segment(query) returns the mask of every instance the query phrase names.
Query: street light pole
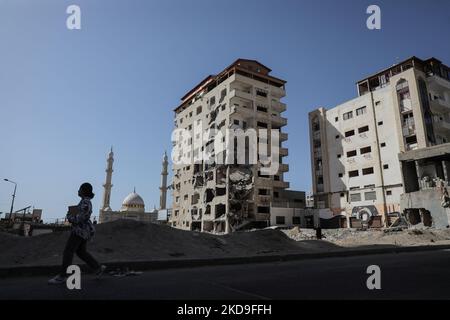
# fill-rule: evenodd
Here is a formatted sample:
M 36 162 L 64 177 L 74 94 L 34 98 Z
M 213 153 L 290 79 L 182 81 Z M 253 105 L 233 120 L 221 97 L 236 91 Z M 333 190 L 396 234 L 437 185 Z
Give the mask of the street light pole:
M 12 183 L 15 185 L 14 190 L 14 192 L 12 196 L 12 201 L 10 211 L 9 221 L 10 220 L 12 219 L 12 215 L 14 206 L 15 196 L 16 198 L 17 183 L 8 179 L 4 179 L 4 181 Z

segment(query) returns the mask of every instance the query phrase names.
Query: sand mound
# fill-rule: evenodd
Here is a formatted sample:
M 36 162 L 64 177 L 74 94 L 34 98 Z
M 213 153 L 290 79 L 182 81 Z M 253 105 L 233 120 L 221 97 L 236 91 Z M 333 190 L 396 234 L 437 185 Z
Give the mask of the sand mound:
M 104 262 L 119 261 L 154 260 L 233 257 L 306 252 L 321 250 L 333 250 L 336 246 L 320 241 L 316 241 L 304 243 L 291 240 L 282 231 L 269 229 L 251 232 L 239 232 L 224 236 L 178 230 L 163 225 L 149 224 L 127 220 L 123 220 L 97 225 L 97 233 L 94 239 L 89 245 L 89 249 L 99 260 Z M 26 238 L 0 233 L 0 266 L 29 265 L 42 265 L 57 264 L 61 262 L 63 249 L 69 234 L 68 232 L 61 232 Z

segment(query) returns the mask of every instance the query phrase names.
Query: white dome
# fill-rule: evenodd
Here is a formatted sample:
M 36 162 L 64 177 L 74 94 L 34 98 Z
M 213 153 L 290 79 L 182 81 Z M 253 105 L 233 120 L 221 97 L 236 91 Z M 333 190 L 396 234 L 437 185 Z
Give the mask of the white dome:
M 145 205 L 144 201 L 140 195 L 139 195 L 135 192 L 134 192 L 130 194 L 123 200 L 121 211 L 131 211 L 144 212 L 145 210 Z

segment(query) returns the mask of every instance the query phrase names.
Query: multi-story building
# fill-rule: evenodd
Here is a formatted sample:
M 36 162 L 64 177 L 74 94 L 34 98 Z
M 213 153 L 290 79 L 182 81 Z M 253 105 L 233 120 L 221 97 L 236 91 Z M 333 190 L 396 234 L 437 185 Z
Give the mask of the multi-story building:
M 280 131 L 287 123 L 287 119 L 281 116 L 287 106 L 279 100 L 285 96 L 285 81 L 270 75 L 271 69 L 254 60 L 239 59 L 217 75 L 207 77 L 181 99 L 181 103 L 175 110 L 175 136 L 179 130 L 188 134 L 187 138 L 175 137 L 174 146 L 180 146 L 172 155 L 173 165 L 173 210 L 170 222 L 173 227 L 189 230 L 198 230 L 217 233 L 234 231 L 246 227 L 265 227 L 270 225 L 271 206 L 278 202 L 292 201 L 292 193 L 285 193 L 290 184 L 283 179 L 283 174 L 289 170 L 289 166 L 282 161 L 289 151 L 282 146 L 282 142 L 287 140 L 287 134 Z M 218 150 L 216 142 L 219 135 L 224 143 L 228 140 L 230 130 L 241 130 L 247 134 L 252 128 L 256 133 L 261 129 L 268 129 L 268 137 L 257 136 L 256 140 L 249 135 L 244 138 L 247 155 L 244 163 L 223 161 L 209 161 L 202 156 L 206 153 L 226 159 L 228 147 L 223 150 Z M 254 162 L 249 161 L 250 151 L 263 140 L 268 143 L 271 151 L 279 151 L 276 161 L 280 163 L 277 172 L 272 175 L 262 174 L 260 161 Z M 273 142 L 270 132 L 280 132 L 277 147 L 270 146 Z M 304 207 L 304 193 L 299 193 L 297 204 L 303 202 Z M 235 144 L 232 152 L 238 158 Z M 188 161 L 176 161 L 183 158 Z
M 317 208 L 330 208 L 336 216 L 343 213 L 355 220 L 369 221 L 372 216 L 382 219 L 386 213 L 399 211 L 400 195 L 405 192 L 403 177 L 398 155 L 408 151 L 450 142 L 450 69 L 435 58 L 424 60 L 413 57 L 357 82 L 358 97 L 335 107 L 330 109 L 320 108 L 309 113 L 313 191 Z

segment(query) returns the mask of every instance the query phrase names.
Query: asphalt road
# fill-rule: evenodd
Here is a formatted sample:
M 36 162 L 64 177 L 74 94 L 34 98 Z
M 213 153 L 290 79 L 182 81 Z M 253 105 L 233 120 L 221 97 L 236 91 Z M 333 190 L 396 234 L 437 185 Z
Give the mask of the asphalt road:
M 0 279 L 0 299 L 143 299 L 174 300 L 209 299 L 222 300 L 231 299 L 236 300 L 307 299 L 450 299 L 450 250 L 437 251 L 321 259 L 302 261 L 207 267 L 187 269 L 176 269 L 161 271 L 148 271 L 139 276 L 120 278 L 109 276 L 99 280 L 89 275 L 82 276 L 81 290 L 69 290 L 64 286 L 47 286 L 48 278 L 40 277 Z M 366 270 L 369 265 L 378 265 L 381 269 L 381 290 L 369 291 L 366 285 L 367 277 Z

